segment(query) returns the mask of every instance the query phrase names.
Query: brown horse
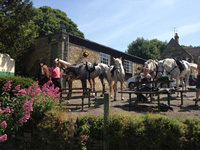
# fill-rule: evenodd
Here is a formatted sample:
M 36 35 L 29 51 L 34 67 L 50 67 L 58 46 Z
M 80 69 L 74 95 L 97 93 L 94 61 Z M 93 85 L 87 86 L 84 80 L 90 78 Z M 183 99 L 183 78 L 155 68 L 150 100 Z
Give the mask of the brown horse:
M 39 83 L 39 85 L 42 86 L 47 82 L 50 80 L 50 73 L 48 68 L 46 64 L 42 62 L 40 63 L 39 64 L 40 70 L 39 79 L 38 77 Z
M 72 94 L 71 95 L 72 91 L 72 87 L 73 83 L 71 83 L 75 80 L 80 80 L 80 77 L 79 76 L 74 74 L 73 72 L 69 72 L 68 76 L 67 74 L 68 82 L 69 93 L 67 97 L 70 98 L 71 98 Z M 56 58 L 55 61 L 57 61 L 59 64 L 59 66 L 62 70 L 63 68 L 63 71 L 69 66 L 73 65 L 72 64 L 61 59 Z M 88 80 L 90 84 L 90 89 L 91 87 L 94 91 L 95 87 L 95 78 L 91 79 L 88 79 Z

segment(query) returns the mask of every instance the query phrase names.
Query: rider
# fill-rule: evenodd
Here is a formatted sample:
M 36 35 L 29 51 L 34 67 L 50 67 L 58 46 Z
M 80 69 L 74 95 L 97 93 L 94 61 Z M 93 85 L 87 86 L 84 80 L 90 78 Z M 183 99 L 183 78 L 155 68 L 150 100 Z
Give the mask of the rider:
M 143 69 L 143 73 L 141 73 L 141 81 L 151 81 L 151 75 L 149 73 L 149 68 L 148 67 L 144 67 Z M 139 89 L 138 91 L 151 91 L 152 87 L 152 84 L 148 83 L 146 84 L 142 84 Z M 148 100 L 144 95 L 140 94 L 138 94 L 138 96 L 139 100 L 144 101 L 148 101 Z
M 60 68 L 58 67 L 58 63 L 59 62 L 55 61 L 53 62 L 53 66 L 50 71 L 50 78 L 52 85 L 53 83 L 55 87 L 57 87 L 61 88 L 60 77 L 61 73 L 60 72 Z
M 197 62 L 198 68 L 197 66 L 198 70 L 197 80 L 196 87 L 197 91 L 196 92 L 196 98 L 195 103 L 196 107 L 198 104 L 200 92 L 200 57 L 199 55 Z

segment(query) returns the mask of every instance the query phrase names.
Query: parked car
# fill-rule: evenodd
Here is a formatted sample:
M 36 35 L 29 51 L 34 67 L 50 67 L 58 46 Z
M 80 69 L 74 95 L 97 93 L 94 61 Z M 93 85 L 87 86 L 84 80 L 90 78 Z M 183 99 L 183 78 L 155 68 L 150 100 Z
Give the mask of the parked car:
M 136 86 L 137 85 L 133 83 L 139 81 L 140 76 L 138 75 L 136 75 L 132 77 L 127 80 L 127 88 L 131 89 L 129 90 L 134 90 Z
M 127 88 L 131 89 L 129 90 L 134 90 L 136 87 L 135 83 L 133 83 L 138 81 L 140 77 L 138 76 L 134 76 L 130 78 L 127 80 Z M 170 83 L 170 87 L 174 87 L 175 89 L 176 85 L 176 81 L 177 80 L 173 79 L 173 82 Z M 169 86 L 166 84 L 161 84 L 162 89 L 163 88 L 167 88 Z

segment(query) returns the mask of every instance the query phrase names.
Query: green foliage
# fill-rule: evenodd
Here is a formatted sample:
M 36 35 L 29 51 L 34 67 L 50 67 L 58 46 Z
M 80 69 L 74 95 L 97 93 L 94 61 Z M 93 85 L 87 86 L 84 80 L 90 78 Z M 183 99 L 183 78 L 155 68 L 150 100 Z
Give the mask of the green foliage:
M 77 26 L 72 20 L 68 18 L 66 13 L 61 11 L 62 10 L 57 9 L 53 9 L 53 8 L 46 6 L 42 6 L 44 7 L 36 8 L 34 10 L 34 17 L 33 22 L 34 20 L 35 24 L 38 28 L 37 32 L 38 32 L 40 37 L 41 36 L 47 35 L 53 33 L 59 32 L 60 26 L 61 23 L 65 25 L 66 32 L 70 33 L 77 36 L 84 38 L 84 34 L 80 31 L 79 30 Z
M 189 149 L 200 149 L 200 119 L 181 119 L 164 116 L 165 115 L 156 114 L 134 115 L 126 113 L 119 113 L 110 115 L 107 128 L 109 132 L 108 136 L 109 140 L 109 150 L 128 150 L 132 149 L 137 150 L 163 150 L 174 149 L 178 150 Z M 39 141 L 39 146 L 44 146 L 50 149 L 94 149 L 93 145 L 99 145 L 103 147 L 104 133 L 104 122 L 102 116 L 98 117 L 91 115 L 85 116 L 78 118 L 76 122 L 69 120 L 60 118 L 64 112 L 60 109 L 56 109 L 56 110 L 46 113 L 46 117 L 37 125 L 38 134 L 35 135 L 34 140 Z M 70 112 L 66 114 L 70 117 Z M 38 143 L 33 143 L 34 146 L 38 144 Z
M 156 39 L 150 40 L 151 41 L 147 40 L 144 40 L 144 38 L 137 38 L 135 42 L 134 40 L 131 44 L 128 45 L 128 51 L 127 49 L 126 53 L 140 57 L 146 59 L 160 59 L 160 55 L 166 46 L 167 44 L 167 42 L 163 42 Z
M 18 85 L 20 84 L 20 88 L 27 88 L 32 85 L 35 81 L 33 79 L 29 78 L 27 78 L 19 76 L 0 76 L 0 87 L 3 87 L 3 85 L 7 83 L 9 81 L 13 82 L 12 83 L 12 87 L 11 88 L 13 89 Z M 0 93 L 2 93 L 2 89 L 0 88 Z
M 33 13 L 32 4 L 29 0 L 12 0 L 12 2 L 8 0 L 4 0 L 1 2 L 0 17 L 0 23 L 1 21 L 0 28 L 0 46 L 1 52 L 6 53 L 8 53 L 12 58 L 16 60 L 18 57 L 22 56 L 26 53 L 26 49 L 29 48 L 37 34 L 36 35 L 34 22 L 32 21 L 33 17 Z
M 48 83 L 44 84 L 41 91 L 36 81 L 32 86 L 31 86 L 26 89 L 21 89 L 19 85 L 13 89 L 10 87 L 12 87 L 12 83 L 13 82 L 9 81 L 7 83 L 3 85 L 2 90 L 3 91 L 1 95 L 0 96 L 0 143 L 5 141 L 7 140 L 7 136 L 11 137 L 16 134 L 20 127 L 21 127 L 31 118 L 32 123 L 38 122 L 44 115 L 44 113 L 48 110 L 52 109 L 57 103 L 57 101 L 60 95 L 59 92 L 59 88 L 54 89 L 54 86 L 49 87 Z

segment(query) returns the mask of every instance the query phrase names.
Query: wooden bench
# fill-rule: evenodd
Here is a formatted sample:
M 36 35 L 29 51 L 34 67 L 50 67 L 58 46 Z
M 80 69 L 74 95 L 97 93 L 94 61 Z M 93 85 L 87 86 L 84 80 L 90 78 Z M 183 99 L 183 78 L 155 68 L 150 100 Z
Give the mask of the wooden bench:
M 158 92 L 157 90 L 149 91 L 121 91 L 118 93 L 125 93 L 129 94 L 129 106 L 131 106 L 131 94 L 150 94 L 151 99 L 152 102 L 152 98 L 151 96 L 154 94 L 158 95 L 158 99 L 157 97 L 158 103 L 158 111 L 160 111 L 160 94 L 167 94 L 168 96 L 168 104 L 170 107 L 170 94 L 174 94 L 175 92 L 176 91 L 167 90 L 169 91 L 164 91 L 161 89 L 165 89 L 167 88 L 161 88 Z M 163 83 L 167 83 L 168 89 L 171 89 L 169 88 L 170 86 L 170 82 L 175 82 L 172 80 L 168 80 L 168 78 L 166 79 L 164 79 L 152 81 L 146 81 L 138 82 L 134 82 L 132 83 L 136 84 L 137 88 L 137 90 L 139 89 L 139 85 L 144 84 L 154 84 Z M 137 95 L 137 99 L 138 101 L 138 97 Z
M 82 88 L 71 88 L 71 89 L 70 88 L 63 88 L 63 89 L 61 89 L 61 96 L 63 96 L 63 94 L 76 94 L 77 93 L 87 94 L 87 95 L 82 95 L 81 98 L 82 99 L 82 111 L 84 106 L 84 98 L 88 98 L 88 107 L 90 107 L 91 104 L 91 93 L 95 93 L 95 103 L 97 102 L 97 93 L 102 93 L 103 91 L 92 91 L 92 89 L 89 88 L 87 88 L 87 91 L 85 91 L 83 92 L 83 91 L 80 91 L 80 90 L 83 90 Z M 72 92 L 69 92 L 69 90 L 72 90 Z M 68 92 L 66 92 L 66 89 Z M 79 91 L 76 91 L 76 90 L 79 90 Z M 73 90 L 75 90 L 74 92 Z M 65 92 L 64 91 L 65 91 Z M 105 92 L 106 92 L 106 91 Z
M 164 89 L 160 89 L 159 91 L 120 91 L 117 93 L 122 93 L 129 94 L 129 107 L 131 107 L 132 100 L 131 95 L 134 94 L 150 94 L 150 95 L 155 94 L 159 97 L 157 97 L 158 106 L 158 110 L 160 113 L 160 94 L 167 94 L 168 96 L 168 104 L 170 107 L 170 94 L 174 94 L 175 92 L 176 91 L 164 90 L 167 88 L 162 88 Z M 150 96 L 151 97 L 151 101 L 152 101 L 152 97 Z
M 181 94 L 181 105 L 183 105 L 183 93 L 192 92 L 198 92 L 195 90 L 176 90 L 176 92 L 180 92 Z

